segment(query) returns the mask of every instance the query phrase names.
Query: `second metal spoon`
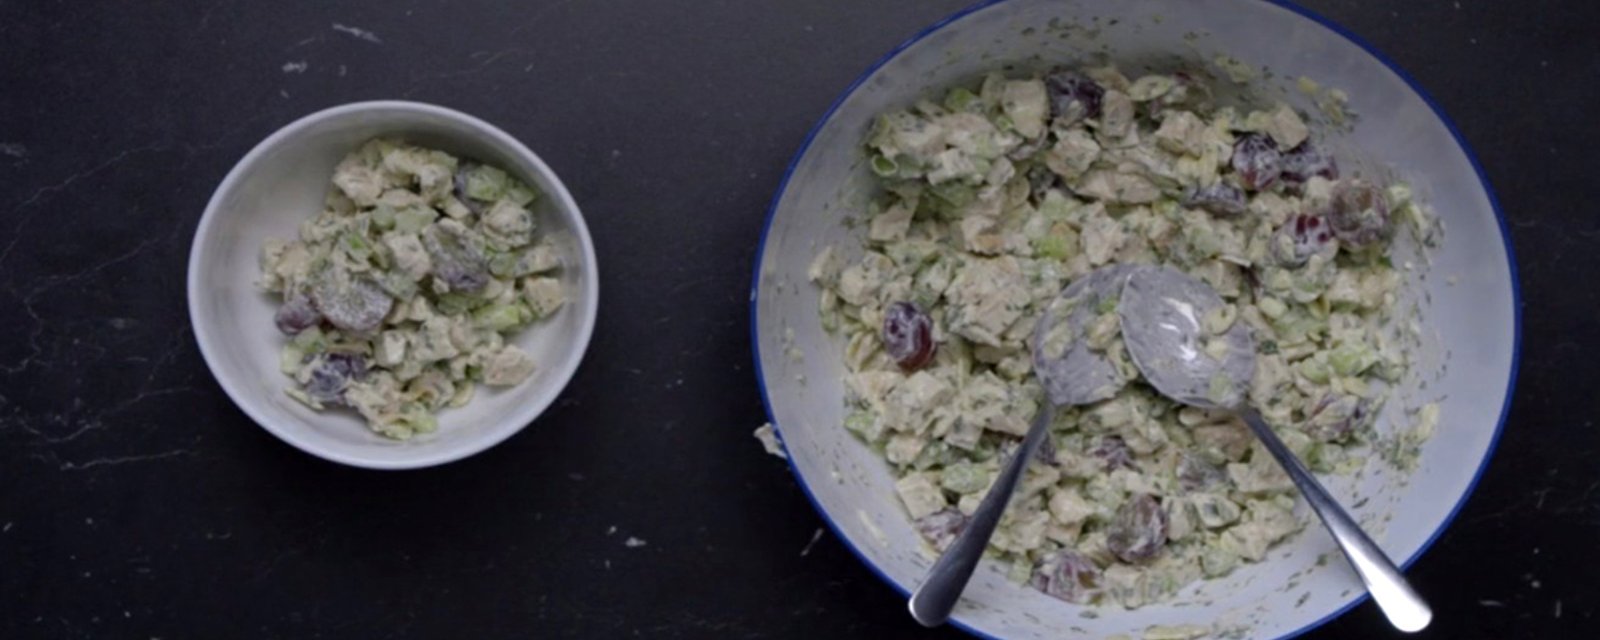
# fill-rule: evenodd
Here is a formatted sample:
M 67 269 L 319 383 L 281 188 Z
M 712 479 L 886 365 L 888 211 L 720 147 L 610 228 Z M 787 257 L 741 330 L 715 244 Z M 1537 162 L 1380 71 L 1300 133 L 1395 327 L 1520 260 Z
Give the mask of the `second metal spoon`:
M 1279 438 L 1247 400 L 1255 365 L 1254 337 L 1243 321 L 1222 319 L 1223 301 L 1209 285 L 1172 268 L 1143 269 L 1128 277 L 1118 307 L 1123 337 L 1130 356 L 1148 383 L 1164 395 L 1187 405 L 1233 412 L 1245 422 L 1290 477 L 1330 533 L 1392 625 L 1404 632 L 1418 632 L 1431 622 L 1431 610 L 1407 582 L 1400 571 Z

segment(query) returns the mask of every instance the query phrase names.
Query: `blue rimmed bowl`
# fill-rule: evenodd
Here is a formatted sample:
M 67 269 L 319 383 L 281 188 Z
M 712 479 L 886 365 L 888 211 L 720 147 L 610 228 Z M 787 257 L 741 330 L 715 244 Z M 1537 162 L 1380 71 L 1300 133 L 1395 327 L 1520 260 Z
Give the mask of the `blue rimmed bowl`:
M 829 244 L 859 251 L 860 239 L 845 219 L 862 211 L 874 188 L 861 145 L 875 116 L 1008 64 L 1024 68 L 1110 60 L 1131 74 L 1148 65 L 1210 66 L 1219 54 L 1265 70 L 1241 94 L 1241 99 L 1282 99 L 1313 113 L 1313 98 L 1296 89 L 1300 76 L 1347 92 L 1350 110 L 1361 115 L 1352 130 L 1322 132 L 1345 166 L 1403 176 L 1442 219 L 1446 230 L 1442 246 L 1408 275 L 1402 303 L 1420 305 L 1425 340 L 1411 377 L 1379 418 L 1380 431 L 1410 422 L 1404 410 L 1437 400 L 1442 416 L 1436 435 L 1423 445 L 1417 469 L 1406 475 L 1375 461 L 1355 477 L 1330 479 L 1330 488 L 1352 506 L 1388 553 L 1409 565 L 1437 538 L 1463 504 L 1490 457 L 1507 412 L 1516 370 L 1520 321 L 1514 262 L 1502 216 L 1479 166 L 1444 114 L 1403 71 L 1353 34 L 1296 6 L 1258 0 L 998 0 L 969 8 L 921 32 L 874 65 L 839 98 L 804 142 L 773 201 L 757 260 L 751 303 L 756 362 L 767 407 L 803 488 L 837 534 L 871 569 L 902 594 L 918 584 L 931 562 L 898 502 L 887 465 L 844 430 L 841 345 L 819 325 L 817 291 L 806 282 L 805 270 L 818 249 Z M 1182 590 L 1174 601 L 1130 611 L 1070 605 L 1008 581 L 1000 570 L 979 569 L 953 622 L 978 635 L 1002 638 L 1104 637 L 1122 632 L 1138 638 L 1151 625 L 1185 625 L 1264 638 L 1295 636 L 1353 607 L 1365 598 L 1361 583 L 1315 524 L 1271 551 L 1267 560 Z

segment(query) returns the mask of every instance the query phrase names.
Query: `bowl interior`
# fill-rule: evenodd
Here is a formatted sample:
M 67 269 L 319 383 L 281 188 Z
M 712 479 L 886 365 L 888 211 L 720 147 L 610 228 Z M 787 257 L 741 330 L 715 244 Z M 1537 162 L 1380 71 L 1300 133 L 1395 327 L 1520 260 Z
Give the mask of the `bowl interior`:
M 418 467 L 450 461 L 489 447 L 521 429 L 552 402 L 576 369 L 593 329 L 597 300 L 595 257 L 581 214 L 566 189 L 544 163 L 508 135 L 474 118 L 441 108 L 412 103 L 384 102 L 347 105 L 310 115 L 275 133 L 241 160 L 214 195 L 199 228 L 190 260 L 189 299 L 194 330 L 210 368 L 235 402 L 263 427 L 301 449 L 339 462 L 378 468 Z M 352 410 L 311 411 L 283 393 L 288 380 L 276 363 L 285 338 L 273 325 L 277 299 L 255 286 L 262 243 L 269 237 L 296 238 L 298 223 L 320 213 L 335 165 L 348 153 L 374 137 L 391 137 L 494 164 L 538 187 L 542 195 L 532 206 L 540 233 L 554 240 L 564 263 L 560 275 L 569 301 L 556 315 L 510 338 L 534 358 L 539 367 L 527 382 L 505 390 L 479 386 L 475 397 L 467 406 L 442 412 L 438 432 L 401 443 L 373 434 Z
M 1353 510 L 1392 557 L 1409 563 L 1437 535 L 1469 492 L 1497 437 L 1514 370 L 1517 317 L 1511 257 L 1487 184 L 1445 120 L 1396 70 L 1335 28 L 1290 7 L 1254 0 L 1077 0 L 1008 0 L 970 10 L 926 31 L 871 70 L 834 107 L 803 148 L 775 202 L 760 255 L 753 299 L 755 341 L 767 405 L 804 487 L 835 529 L 874 570 L 903 593 L 917 584 L 931 563 L 895 496 L 886 464 L 840 426 L 843 417 L 840 345 L 819 326 L 816 290 L 806 281 L 806 268 L 818 249 L 831 243 L 858 253 L 860 242 L 844 220 L 863 211 L 874 184 L 860 147 L 875 115 L 1009 64 L 1022 68 L 1110 60 L 1134 77 L 1146 66 L 1206 67 L 1220 53 L 1267 70 L 1247 93 L 1316 111 L 1294 87 L 1300 75 L 1348 92 L 1351 109 L 1362 116 L 1354 130 L 1330 139 L 1342 163 L 1366 171 L 1394 171 L 1408 179 L 1443 220 L 1447 231 L 1429 272 L 1419 268 L 1408 277 L 1406 299 L 1420 305 L 1427 335 L 1413 378 L 1379 418 L 1380 431 L 1411 423 L 1404 410 L 1437 400 L 1443 412 L 1437 435 L 1425 444 L 1418 470 L 1407 477 L 1375 462 L 1355 478 L 1334 478 L 1329 488 Z M 1272 550 L 1268 560 L 1181 592 L 1176 601 L 1128 612 L 1102 608 L 1095 614 L 1007 581 L 1000 570 L 979 570 L 954 621 L 981 634 L 1010 638 L 1062 637 L 1064 630 L 1083 630 L 1089 638 L 1129 632 L 1136 638 L 1147 626 L 1192 624 L 1219 631 L 1247 628 L 1249 637 L 1276 637 L 1301 631 L 1352 606 L 1363 595 L 1361 584 L 1314 520 L 1304 532 Z M 792 344 L 804 358 L 786 356 Z

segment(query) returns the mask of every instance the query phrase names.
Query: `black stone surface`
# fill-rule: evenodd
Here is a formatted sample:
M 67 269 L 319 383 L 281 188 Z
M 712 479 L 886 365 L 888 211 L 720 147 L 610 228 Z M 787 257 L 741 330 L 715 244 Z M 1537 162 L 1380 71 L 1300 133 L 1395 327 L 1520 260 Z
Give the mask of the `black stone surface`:
M 859 72 L 900 41 L 966 1 L 862 2 L 807 0 L 473 2 L 117 2 L 0 0 L 0 391 L 0 638 L 434 638 L 438 637 L 869 638 L 918 636 L 899 599 L 830 535 L 809 543 L 822 524 L 780 461 L 762 454 L 749 431 L 764 420 L 750 363 L 746 300 L 751 261 L 769 198 L 806 131 Z M 211 380 L 188 327 L 183 281 L 190 238 L 210 192 L 245 151 L 282 124 L 325 106 L 373 98 L 408 98 L 455 107 L 494 122 L 536 149 L 564 178 L 588 216 L 602 264 L 602 317 L 584 367 L 555 407 L 519 436 L 472 460 L 414 473 L 379 473 L 339 467 L 294 450 L 250 423 Z M 1526 305 L 1522 374 L 1509 424 L 1489 471 L 1457 521 L 1410 573 L 1438 614 L 1426 638 L 1593 637 L 1600 594 L 1594 571 L 1600 528 L 1600 437 L 1594 429 L 1600 221 L 1592 210 L 1600 81 L 1600 14 L 1587 2 L 1307 2 L 1372 41 L 1431 90 L 1477 150 L 1511 220 Z M 1365 605 L 1307 637 L 1384 637 L 1387 633 L 1375 608 Z

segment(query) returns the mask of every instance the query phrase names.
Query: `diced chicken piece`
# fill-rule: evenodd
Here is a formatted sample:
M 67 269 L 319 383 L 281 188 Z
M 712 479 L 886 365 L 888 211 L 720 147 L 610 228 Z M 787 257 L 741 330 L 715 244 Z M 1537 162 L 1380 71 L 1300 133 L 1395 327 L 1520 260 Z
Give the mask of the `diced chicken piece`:
M 1003 111 L 1010 118 L 1017 133 L 1028 139 L 1038 138 L 1044 131 L 1046 120 L 1049 114 L 1049 106 L 1044 83 L 1039 80 L 1019 80 L 1006 82 L 1002 94 L 1001 103 Z
M 1206 136 L 1208 128 L 1205 122 L 1189 111 L 1168 111 L 1160 126 L 1153 135 L 1157 144 L 1171 153 L 1185 155 L 1200 155 L 1206 148 Z
M 336 169 L 333 182 L 351 201 L 362 207 L 369 207 L 375 205 L 383 190 L 383 179 L 379 173 L 362 165 L 358 158 L 349 158 L 342 162 Z
M 1126 137 L 1133 129 L 1135 118 L 1135 104 L 1128 94 L 1114 90 L 1109 90 L 1103 95 L 1101 122 L 1099 132 L 1102 138 L 1108 140 L 1120 140 Z
M 915 520 L 943 510 L 947 504 L 942 492 L 926 474 L 914 471 L 896 482 L 896 489 L 910 517 Z
M 483 374 L 484 383 L 491 386 L 512 386 L 518 384 L 527 378 L 535 369 L 535 364 L 531 357 L 515 345 L 506 345 L 488 361 Z
M 1060 137 L 1056 143 L 1046 154 L 1044 158 L 1046 166 L 1055 173 L 1069 180 L 1075 179 L 1084 174 L 1098 157 L 1101 151 L 1101 147 L 1090 134 L 1080 129 L 1072 129 Z
M 974 342 L 994 346 L 1003 346 L 1001 337 L 1021 316 L 1030 301 L 1025 280 L 1016 261 L 1008 256 L 999 258 L 968 261 L 957 274 L 946 293 L 946 298 L 955 308 L 949 326 L 950 330 Z
M 1161 191 L 1149 178 L 1139 174 L 1103 169 L 1096 169 L 1085 174 L 1074 190 L 1078 195 L 1114 203 L 1133 204 L 1151 203 L 1159 199 Z
M 915 203 L 902 200 L 897 202 L 886 210 L 873 217 L 869 225 L 868 236 L 870 240 L 877 242 L 894 242 L 904 239 L 913 218 Z
M 1245 129 L 1265 133 L 1277 144 L 1279 149 L 1293 149 L 1309 138 L 1309 129 L 1297 113 L 1286 104 L 1279 103 L 1274 110 L 1253 112 L 1247 117 L 1244 125 Z
M 1093 266 L 1105 265 L 1122 247 L 1127 239 L 1127 234 L 1119 221 L 1106 215 L 1091 217 L 1086 223 L 1080 236 L 1083 252 Z
M 522 298 L 536 318 L 545 318 L 555 313 L 565 303 L 565 295 L 559 280 L 549 277 L 536 277 L 522 280 Z
M 383 238 L 383 242 L 390 250 L 393 255 L 395 268 L 406 275 L 411 281 L 420 281 L 432 270 L 432 262 L 430 257 L 417 234 L 397 233 L 388 233 Z

